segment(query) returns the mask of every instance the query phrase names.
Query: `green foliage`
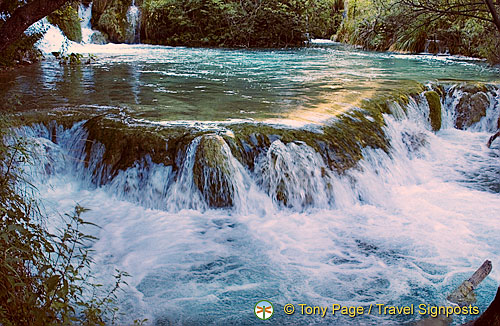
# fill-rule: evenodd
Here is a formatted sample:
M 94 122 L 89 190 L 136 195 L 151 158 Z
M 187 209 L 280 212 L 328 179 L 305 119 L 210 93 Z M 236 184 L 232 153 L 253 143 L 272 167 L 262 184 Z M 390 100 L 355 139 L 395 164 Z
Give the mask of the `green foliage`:
M 305 0 L 295 0 L 279 1 L 269 0 L 258 2 L 248 0 L 240 1 L 202 0 L 181 1 L 177 0 L 146 0 L 143 4 L 142 20 L 143 42 L 176 45 L 213 46 L 274 47 L 300 45 L 304 38 L 305 22 L 302 18 L 305 10 Z
M 42 56 L 41 52 L 33 46 L 43 35 L 44 31 L 39 31 L 29 35 L 23 34 L 15 43 L 10 46 L 4 51 L 0 54 L 0 68 L 12 66 L 19 63 L 24 64 L 28 64 L 39 60 Z
M 337 31 L 342 21 L 342 16 L 344 9 L 344 0 L 313 0 L 306 3 L 306 20 L 307 30 L 313 38 L 323 38 L 330 39 Z
M 173 0 L 145 0 L 142 5 L 142 41 L 147 43 L 175 45 L 240 47 L 274 47 L 301 46 L 305 38 L 305 33 L 309 32 L 315 37 L 331 37 L 340 23 L 341 0 L 287 0 L 283 1 L 269 0 L 258 1 L 244 0 L 191 0 L 187 1 Z
M 59 9 L 55 11 L 47 17 L 49 22 L 59 27 L 66 37 L 70 40 L 77 42 L 82 42 L 82 33 L 81 29 L 80 20 L 78 16 L 78 12 L 77 3 L 67 3 Z
M 30 154 L 27 150 L 28 144 L 21 139 L 17 139 L 8 133 L 7 123 L 3 118 L 0 122 L 0 324 L 5 326 L 42 325 L 103 325 L 112 322 L 117 309 L 114 305 L 117 291 L 124 282 L 125 273 L 117 271 L 115 286 L 106 294 L 99 291 L 100 284 L 93 284 L 90 270 L 91 258 L 91 243 L 97 239 L 82 232 L 82 227 L 95 226 L 81 218 L 86 209 L 76 205 L 74 213 L 65 215 L 65 225 L 52 235 L 44 226 L 44 220 L 32 195 L 36 190 L 24 180 L 22 170 L 19 166 L 30 162 Z
M 367 49 L 384 51 L 386 50 L 416 53 L 426 51 L 433 53 L 445 52 L 462 55 L 486 58 L 492 63 L 500 63 L 500 34 L 492 23 L 486 21 L 488 14 L 481 2 L 476 3 L 467 8 L 468 2 L 457 0 L 450 1 L 438 0 L 426 0 L 421 2 L 410 0 L 351 0 L 347 1 L 348 13 L 347 17 L 342 23 L 337 36 L 337 40 L 352 44 L 359 45 Z M 461 9 L 464 14 L 452 11 L 446 12 L 447 6 L 456 6 Z M 430 4 L 428 9 L 424 9 L 413 7 L 419 3 Z
M 96 0 L 93 2 L 91 23 L 93 27 L 104 33 L 106 38 L 111 42 L 122 43 L 126 41 L 127 35 L 127 28 L 128 24 L 127 19 L 127 11 L 132 3 L 132 0 Z

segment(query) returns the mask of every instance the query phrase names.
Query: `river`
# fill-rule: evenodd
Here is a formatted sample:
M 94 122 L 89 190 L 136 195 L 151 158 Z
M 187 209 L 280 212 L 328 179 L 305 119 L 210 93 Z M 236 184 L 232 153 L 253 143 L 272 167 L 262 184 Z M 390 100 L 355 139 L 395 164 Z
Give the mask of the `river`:
M 114 269 L 126 270 L 131 276 L 119 299 L 121 311 L 120 324 L 145 317 L 154 325 L 202 325 L 261 324 L 252 311 L 256 302 L 265 298 L 274 304 L 273 324 L 304 325 L 398 325 L 422 318 L 419 314 L 405 315 L 317 316 L 301 315 L 299 304 L 327 306 L 337 303 L 351 306 L 428 304 L 436 306 L 449 305 L 445 297 L 487 259 L 493 260 L 493 271 L 477 291 L 479 307 L 483 312 L 493 298 L 500 280 L 499 256 L 500 240 L 500 140 L 488 148 L 485 144 L 496 128 L 500 108 L 499 71 L 477 60 L 440 56 L 366 52 L 337 44 L 299 49 L 263 50 L 214 49 L 110 44 L 106 45 L 72 45 L 74 51 L 96 54 L 97 59 L 89 64 L 61 65 L 52 58 L 18 70 L 0 73 L 2 106 L 13 106 L 27 116 L 37 116 L 40 122 L 17 128 L 19 134 L 41 145 L 39 162 L 27 169 L 55 228 L 59 222 L 57 215 L 71 211 L 76 202 L 91 210 L 83 216 L 101 227 L 90 231 L 100 239 L 94 245 L 94 270 L 98 281 L 112 285 Z M 484 116 L 461 128 L 457 127 L 457 107 L 464 96 L 477 96 L 488 99 Z M 424 90 L 437 89 L 442 106 L 440 131 L 432 131 Z M 404 96 L 403 102 L 387 100 L 383 110 L 364 101 L 386 96 Z M 460 84 L 488 83 L 487 87 L 466 91 Z M 289 302 L 298 308 L 290 317 L 282 310 Z M 455 325 L 475 316 L 454 317 Z

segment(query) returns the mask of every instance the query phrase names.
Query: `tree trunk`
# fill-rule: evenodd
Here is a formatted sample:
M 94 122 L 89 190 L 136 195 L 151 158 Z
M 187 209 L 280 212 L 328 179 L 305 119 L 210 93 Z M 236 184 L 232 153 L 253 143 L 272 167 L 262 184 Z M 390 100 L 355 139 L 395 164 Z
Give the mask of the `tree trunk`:
M 484 0 L 487 5 L 493 19 L 493 21 L 495 25 L 499 31 L 500 33 L 500 20 L 497 12 L 492 0 Z
M 500 137 L 500 130 L 498 130 L 497 133 L 496 133 L 492 136 L 490 138 L 487 144 L 487 147 L 491 147 L 491 145 L 496 138 L 499 137 Z
M 53 12 L 55 10 L 59 8 L 69 0 L 33 0 L 25 5 L 16 9 L 12 14 L 3 24 L 0 29 L 0 54 L 9 46 L 19 39 L 25 30 L 34 23 Z
M 500 287 L 498 288 L 496 296 L 494 300 L 483 314 L 477 319 L 473 321 L 467 323 L 462 326 L 500 326 Z
M 466 306 L 475 301 L 475 295 L 473 291 L 489 274 L 492 269 L 492 265 L 490 260 L 486 260 L 470 278 L 462 283 L 460 286 L 447 297 L 448 300 L 461 306 Z

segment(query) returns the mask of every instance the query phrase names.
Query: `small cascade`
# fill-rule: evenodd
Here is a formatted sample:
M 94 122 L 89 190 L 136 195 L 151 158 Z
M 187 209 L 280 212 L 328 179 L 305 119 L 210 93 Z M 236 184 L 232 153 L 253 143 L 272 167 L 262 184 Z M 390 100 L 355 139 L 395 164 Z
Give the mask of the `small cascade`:
M 246 126 L 233 126 L 235 133 L 230 135 L 201 130 L 130 125 L 110 117 L 97 117 L 75 123 L 69 130 L 54 122 L 21 128 L 18 132 L 24 137 L 34 138 L 34 150 L 43 161 L 37 162 L 30 172 L 34 180 L 45 180 L 57 174 L 68 174 L 78 179 L 83 187 L 88 189 L 103 188 L 121 198 L 147 207 L 171 211 L 190 209 L 202 211 L 219 208 L 243 212 L 265 213 L 278 208 L 286 208 L 301 212 L 309 207 L 324 208 L 347 207 L 357 202 L 383 204 L 387 199 L 384 189 L 419 182 L 407 167 L 430 155 L 430 139 L 437 138 L 430 122 L 431 100 L 427 93 L 440 94 L 442 126 L 440 133 L 456 132 L 463 128 L 469 132 L 491 133 L 498 127 L 500 90 L 492 86 L 468 86 L 460 85 L 435 87 L 431 85 L 427 91 L 412 95 L 404 102 L 395 101 L 388 104 L 388 112 L 383 114 L 383 137 L 387 140 L 388 148 L 374 146 L 380 142 L 368 139 L 382 136 L 377 133 L 370 134 L 370 127 L 377 125 L 369 115 L 362 121 L 359 110 L 351 112 L 324 131 L 330 134 L 294 131 L 294 139 L 285 140 L 286 135 L 276 136 L 284 130 L 268 128 L 263 134 L 256 134 L 257 125 L 246 135 L 241 133 Z M 483 164 L 494 162 L 482 152 L 468 158 L 468 162 L 477 165 L 473 170 L 468 164 L 443 167 L 456 181 L 467 182 L 472 178 L 485 180 L 478 187 L 495 192 L 499 185 L 495 169 L 484 169 Z M 349 134 L 333 132 L 345 128 L 359 128 L 364 131 L 345 144 L 332 137 Z M 479 113 L 466 117 L 460 116 L 461 112 L 471 112 L 473 106 Z M 348 166 L 334 164 L 342 159 L 353 163 Z M 359 144 L 368 144 L 359 147 L 360 155 L 353 148 Z M 337 157 L 344 152 L 345 158 Z
M 500 88 L 492 85 L 478 85 L 463 84 L 459 85 L 451 85 L 444 88 L 445 96 L 443 110 L 443 126 L 446 128 L 453 128 L 472 131 L 494 133 L 500 126 Z
M 28 30 L 28 33 L 31 29 L 38 30 L 42 29 L 46 31 L 43 37 L 36 43 L 36 47 L 45 54 L 48 54 L 52 52 L 63 52 L 68 45 L 73 42 L 67 39 L 67 38 L 59 28 L 49 23 L 46 17 L 31 26 Z
M 79 18 L 80 18 L 82 34 L 82 43 L 88 44 L 91 43 L 91 39 L 94 32 L 91 28 L 91 23 L 92 3 L 91 3 L 87 6 L 85 6 L 82 2 L 79 6 L 78 11 Z
M 425 42 L 424 49 L 424 53 L 431 53 L 439 55 L 449 55 L 449 49 L 442 44 L 444 43 L 440 40 L 434 39 L 427 39 Z
M 135 4 L 135 0 L 133 0 L 131 5 L 128 10 L 126 15 L 128 24 L 127 33 L 127 43 L 131 44 L 135 44 L 140 43 L 140 9 Z
M 327 207 L 333 198 L 332 189 L 333 178 L 331 170 L 325 164 L 322 157 L 310 147 L 302 142 L 293 142 L 285 144 L 279 140 L 275 140 L 271 145 L 266 154 L 259 160 L 255 172 L 258 182 L 274 201 L 278 203 L 283 203 L 285 206 L 298 208 L 312 206 L 319 207 Z
M 78 12 L 79 17 L 81 22 L 82 38 L 82 44 L 105 44 L 106 42 L 105 38 L 102 33 L 91 28 L 92 6 L 92 2 L 87 6 L 82 3 L 79 5 Z

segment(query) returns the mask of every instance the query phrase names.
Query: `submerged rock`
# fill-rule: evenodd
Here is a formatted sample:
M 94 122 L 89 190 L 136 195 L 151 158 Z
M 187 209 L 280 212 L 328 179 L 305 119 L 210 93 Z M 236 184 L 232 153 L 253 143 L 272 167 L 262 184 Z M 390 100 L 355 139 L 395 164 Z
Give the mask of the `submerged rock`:
M 406 131 L 402 133 L 402 140 L 405 145 L 410 153 L 415 153 L 417 152 L 428 143 L 426 137 L 425 133 L 412 133 Z
M 439 94 L 435 91 L 428 91 L 424 93 L 424 94 L 428 103 L 429 109 L 429 117 L 432 129 L 436 131 L 440 130 L 442 121 L 441 120 L 441 112 L 442 108 Z
M 107 36 L 101 32 L 100 31 L 96 31 L 91 35 L 90 42 L 90 43 L 95 44 L 103 45 L 108 43 Z
M 203 135 L 197 148 L 195 158 L 195 162 L 193 168 L 193 178 L 196 185 L 203 195 L 208 204 L 212 207 L 229 207 L 233 205 L 233 201 L 235 190 L 233 184 L 234 170 L 230 161 L 230 157 L 231 153 L 222 136 L 212 135 Z

